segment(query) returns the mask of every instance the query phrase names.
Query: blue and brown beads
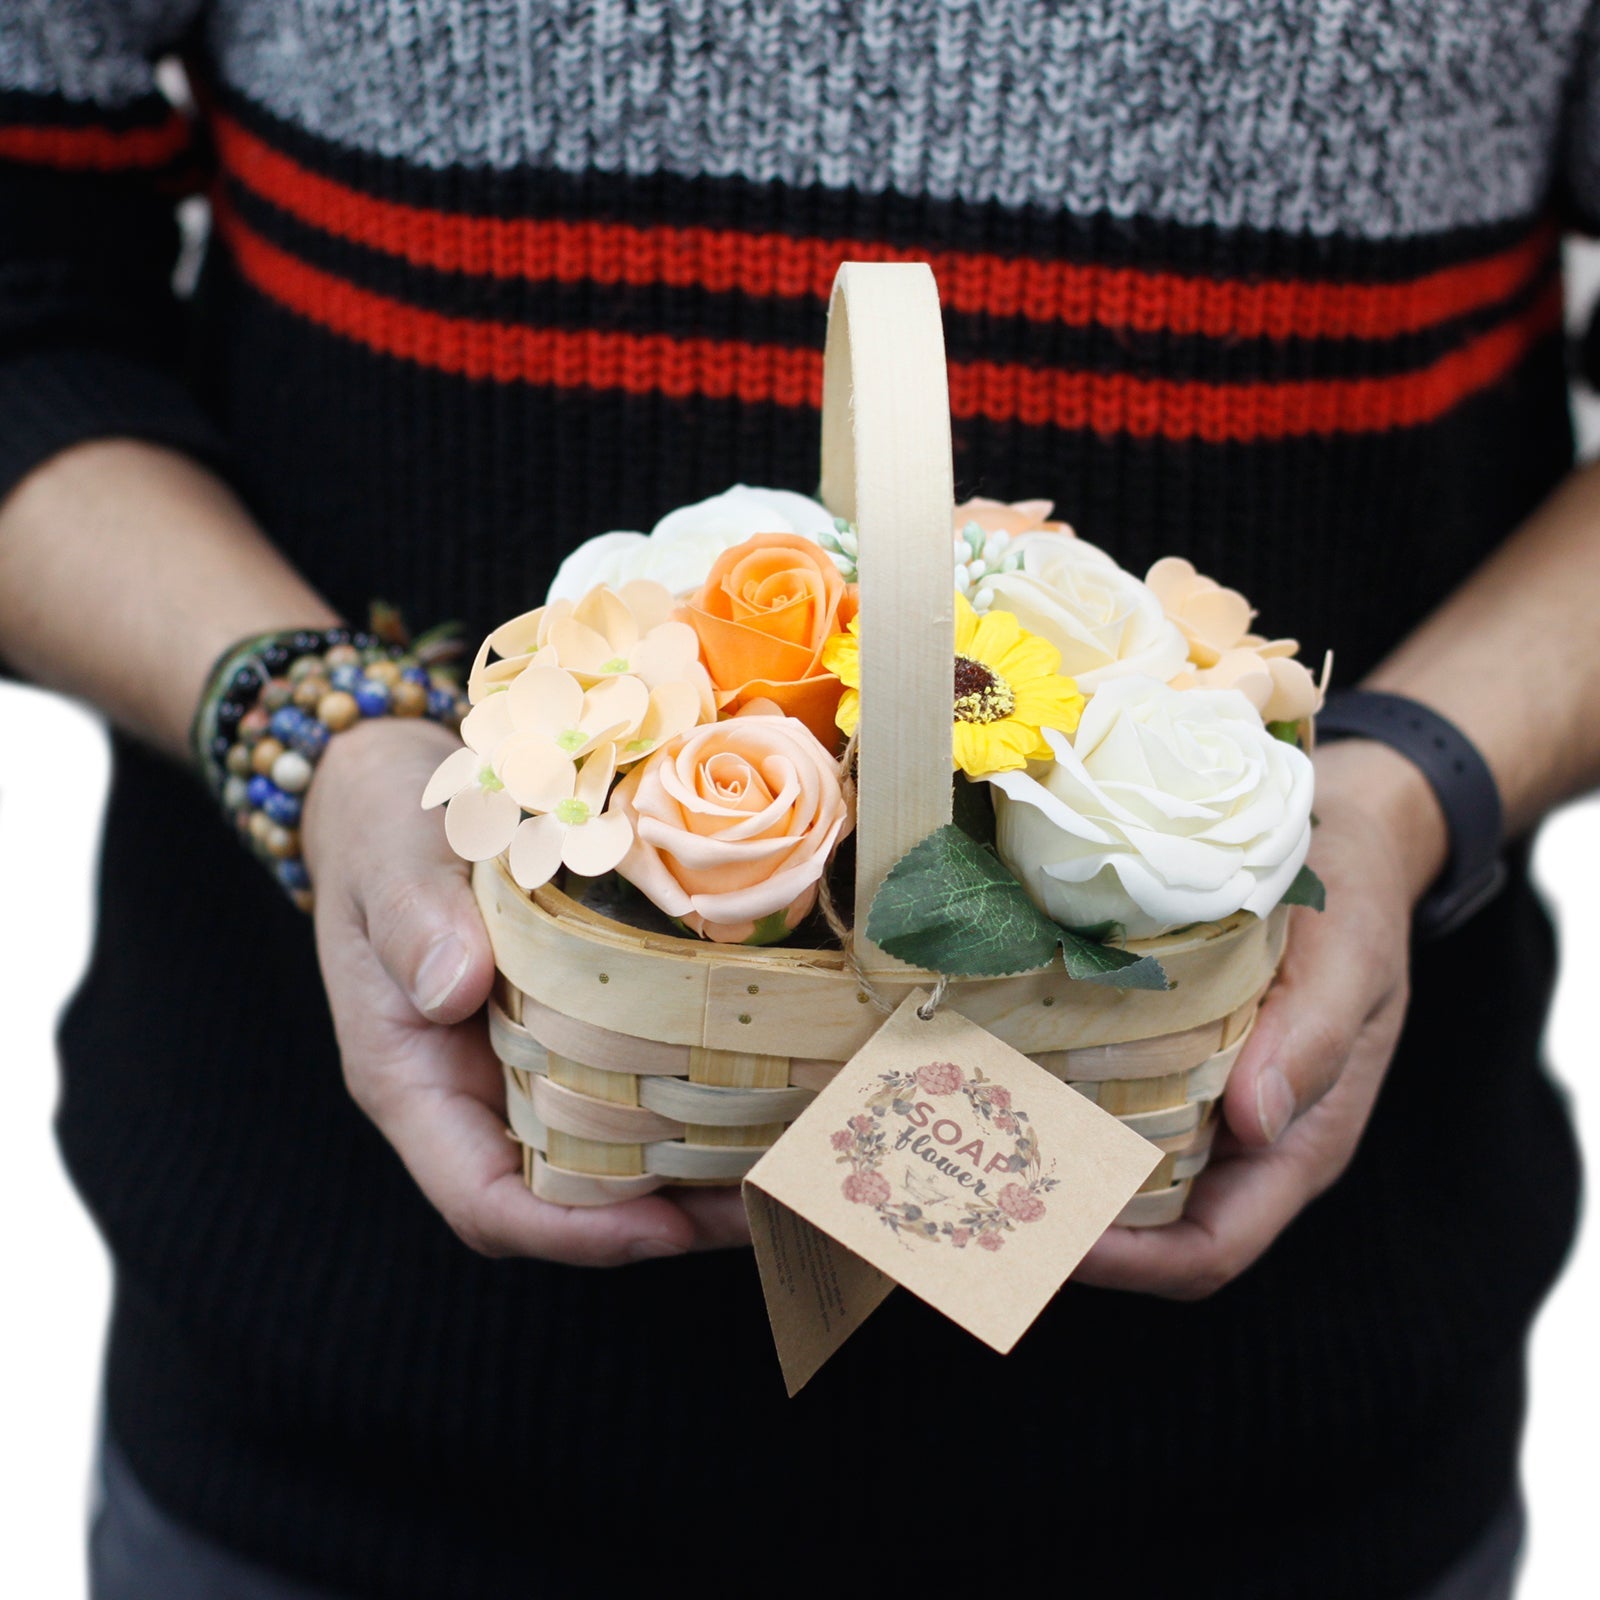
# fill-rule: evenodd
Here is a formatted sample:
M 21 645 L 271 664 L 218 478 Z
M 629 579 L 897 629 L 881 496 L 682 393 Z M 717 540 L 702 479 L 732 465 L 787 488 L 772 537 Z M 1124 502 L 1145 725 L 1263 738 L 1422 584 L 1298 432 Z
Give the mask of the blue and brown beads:
M 204 757 L 215 791 L 240 834 L 267 863 L 296 904 L 307 911 L 313 904 L 299 833 L 305 793 L 330 738 L 364 720 L 389 715 L 426 718 L 457 727 L 468 706 L 453 673 L 366 634 L 341 628 L 319 633 L 301 630 L 257 640 L 233 653 L 216 675 L 196 722 L 196 747 Z

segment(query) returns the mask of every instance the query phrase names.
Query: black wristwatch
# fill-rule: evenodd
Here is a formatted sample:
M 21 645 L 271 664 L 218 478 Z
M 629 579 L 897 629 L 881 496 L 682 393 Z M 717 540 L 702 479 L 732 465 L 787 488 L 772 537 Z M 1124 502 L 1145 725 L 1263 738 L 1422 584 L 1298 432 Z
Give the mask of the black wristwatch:
M 1502 857 L 1503 813 L 1498 787 L 1480 752 L 1455 725 L 1431 709 L 1399 694 L 1348 688 L 1331 694 L 1315 721 L 1317 739 L 1368 738 L 1390 746 L 1418 767 L 1430 784 L 1444 813 L 1449 833 L 1449 854 L 1442 874 L 1415 908 L 1413 932 L 1418 939 L 1436 939 L 1454 931 L 1490 902 L 1504 884 L 1506 871 Z

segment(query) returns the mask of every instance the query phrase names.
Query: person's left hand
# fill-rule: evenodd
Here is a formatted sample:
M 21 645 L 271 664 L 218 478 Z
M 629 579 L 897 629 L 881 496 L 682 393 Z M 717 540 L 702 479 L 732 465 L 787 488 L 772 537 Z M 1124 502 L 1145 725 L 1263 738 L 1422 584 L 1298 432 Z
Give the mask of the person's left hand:
M 1113 1227 L 1098 1241 L 1073 1276 L 1077 1282 L 1189 1300 L 1211 1295 L 1247 1269 L 1301 1210 L 1345 1172 L 1366 1125 L 1398 1040 L 1408 1000 L 1409 928 L 1414 902 L 1443 861 L 1444 821 L 1417 770 L 1381 745 L 1352 740 L 1317 754 L 1317 827 L 1309 861 L 1327 886 L 1326 910 L 1294 909 L 1283 965 L 1228 1082 L 1212 1162 L 1195 1181 L 1184 1218 L 1167 1226 L 1141 1229 Z

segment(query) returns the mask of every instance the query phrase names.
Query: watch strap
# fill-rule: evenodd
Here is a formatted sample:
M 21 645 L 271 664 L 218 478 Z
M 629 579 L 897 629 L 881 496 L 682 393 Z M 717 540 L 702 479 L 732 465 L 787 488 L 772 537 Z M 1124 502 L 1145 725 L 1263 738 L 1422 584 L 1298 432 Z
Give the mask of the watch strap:
M 1402 695 L 1369 689 L 1343 689 L 1330 695 L 1314 723 L 1319 741 L 1364 737 L 1385 744 L 1410 760 L 1429 781 L 1446 819 L 1450 852 L 1440 877 L 1418 903 L 1414 916 L 1414 936 L 1428 940 L 1454 931 L 1491 900 L 1504 883 L 1502 802 L 1493 775 L 1478 749 L 1452 722 L 1427 706 Z

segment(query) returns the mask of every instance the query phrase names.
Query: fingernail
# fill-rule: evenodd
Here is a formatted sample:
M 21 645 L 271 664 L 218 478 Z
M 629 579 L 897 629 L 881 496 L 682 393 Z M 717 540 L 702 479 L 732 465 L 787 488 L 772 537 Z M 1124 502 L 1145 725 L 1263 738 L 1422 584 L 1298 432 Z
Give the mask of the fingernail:
M 453 932 L 442 936 L 426 952 L 416 972 L 413 989 L 413 1001 L 419 1011 L 429 1013 L 444 1005 L 454 992 L 465 974 L 471 958 L 463 942 Z
M 630 1248 L 629 1255 L 632 1261 L 643 1261 L 681 1255 L 686 1252 L 682 1247 L 664 1239 L 646 1239 L 635 1242 Z
M 1275 1143 L 1287 1128 L 1295 1112 L 1295 1097 L 1286 1077 L 1277 1067 L 1269 1067 L 1258 1077 L 1257 1092 L 1257 1104 L 1258 1118 L 1263 1135 L 1269 1143 Z

